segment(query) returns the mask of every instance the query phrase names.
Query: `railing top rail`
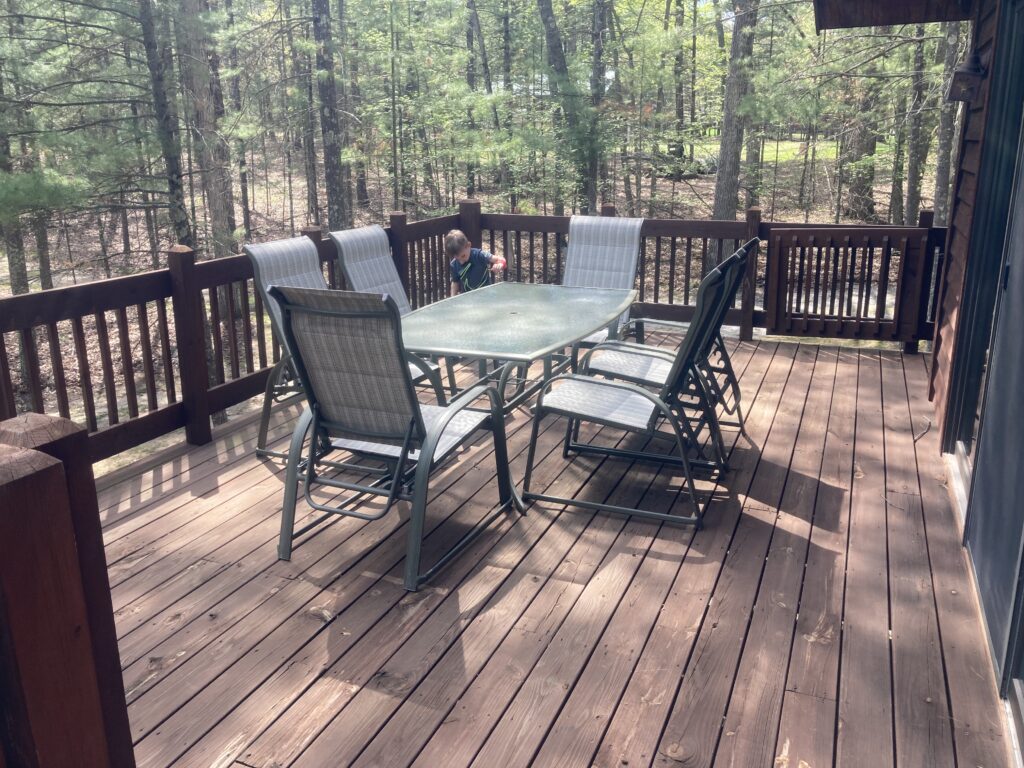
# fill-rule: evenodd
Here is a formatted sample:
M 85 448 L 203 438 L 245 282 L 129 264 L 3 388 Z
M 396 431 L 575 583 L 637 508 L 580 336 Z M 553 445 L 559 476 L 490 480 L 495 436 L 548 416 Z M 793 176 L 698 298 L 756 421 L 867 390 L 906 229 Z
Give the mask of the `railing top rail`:
M 421 237 L 447 233 L 447 231 L 460 226 L 460 216 L 456 214 L 439 217 L 408 223 L 404 231 L 404 235 L 407 240 Z
M 851 226 L 843 227 L 827 226 L 825 227 L 803 227 L 799 228 L 781 227 L 773 228 L 768 235 L 769 248 L 775 247 L 777 243 L 787 248 L 793 247 L 820 246 L 843 247 L 851 246 L 866 247 L 879 245 L 885 241 L 892 245 L 904 240 L 918 241 L 929 236 L 929 228 L 888 226 L 870 227 L 859 227 Z
M 103 311 L 122 308 L 172 296 L 172 288 L 169 270 L 163 269 L 127 276 L 100 280 L 79 285 L 57 288 L 0 299 L 3 309 L 0 315 L 0 332 L 8 332 L 84 316 Z
M 197 286 L 201 288 L 208 288 L 252 278 L 253 274 L 251 262 L 247 256 L 241 255 L 226 257 L 195 263 L 195 274 Z
M 711 220 L 659 219 L 647 218 L 644 222 L 640 235 L 647 237 L 680 237 L 722 239 L 742 239 L 746 236 L 747 226 L 745 221 Z M 538 215 L 481 213 L 480 224 L 483 229 L 509 230 L 567 234 L 571 217 Z

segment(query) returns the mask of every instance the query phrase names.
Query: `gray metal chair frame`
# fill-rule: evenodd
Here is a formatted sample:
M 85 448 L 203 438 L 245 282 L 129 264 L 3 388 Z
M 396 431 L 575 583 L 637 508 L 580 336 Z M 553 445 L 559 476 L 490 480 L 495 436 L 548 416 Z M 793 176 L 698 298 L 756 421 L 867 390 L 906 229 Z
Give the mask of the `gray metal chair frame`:
M 705 278 L 698 291 L 694 320 L 674 359 L 671 371 L 664 386 L 657 392 L 633 383 L 573 374 L 556 377 L 540 393 L 536 406 L 522 494 L 525 500 L 542 500 L 601 511 L 635 516 L 676 524 L 700 524 L 707 502 L 701 503 L 694 480 L 694 465 L 721 470 L 725 467 L 724 449 L 711 394 L 697 364 L 696 355 L 712 332 L 719 304 L 725 300 L 725 281 L 723 273 L 716 269 Z M 541 421 L 548 413 L 568 419 L 563 447 L 563 457 L 572 452 L 674 465 L 683 469 L 693 515 L 679 515 L 533 493 L 529 491 L 533 468 L 535 443 Z M 645 424 L 630 423 L 612 414 L 602 416 L 561 405 L 550 395 L 561 382 L 571 385 L 576 382 L 593 393 L 604 391 L 620 392 L 650 404 L 650 414 Z M 645 434 L 651 437 L 666 437 L 656 429 L 662 423 L 669 424 L 675 454 L 668 454 L 608 447 L 578 442 L 578 426 L 583 421 Z M 690 458 L 688 448 L 700 449 L 699 435 L 704 429 L 708 429 L 715 454 L 713 462 Z
M 278 554 L 280 559 L 290 559 L 293 539 L 334 514 L 366 520 L 381 519 L 399 499 L 411 502 L 404 584 L 406 589 L 414 591 L 467 546 L 510 507 L 525 513 L 511 480 L 501 402 L 494 387 L 477 386 L 466 391 L 446 407 L 420 405 L 408 366 L 395 361 L 409 359 L 402 342 L 399 310 L 391 296 L 349 292 L 272 287 L 271 292 L 283 310 L 283 328 L 308 404 L 294 431 L 289 452 Z M 429 478 L 433 469 L 480 429 L 492 432 L 500 505 L 422 573 L 420 563 Z M 297 531 L 293 528 L 299 483 L 309 506 L 326 514 Z M 317 485 L 349 491 L 349 495 L 329 505 L 316 501 L 311 494 Z M 380 512 L 368 513 L 352 508 L 368 495 L 384 496 L 386 503 Z M 371 483 L 346 481 L 323 473 L 347 471 L 373 475 L 378 478 Z M 346 381 L 339 379 L 339 356 L 363 367 L 356 372 L 349 369 Z M 352 452 L 357 459 L 339 462 L 325 460 L 335 448 Z M 317 348 L 329 336 L 346 354 L 330 354 Z M 489 410 L 483 411 L 467 407 L 483 396 L 489 399 Z M 384 467 L 361 464 L 365 458 L 381 463 Z M 307 436 L 309 443 L 305 461 L 300 458 Z M 424 408 L 432 408 L 432 419 L 424 419 Z
M 718 402 L 725 414 L 736 415 L 736 422 L 721 420 L 723 426 L 738 427 L 745 435 L 745 423 L 741 405 L 741 394 L 738 379 L 721 332 L 726 315 L 741 287 L 750 255 L 756 251 L 760 241 L 754 237 L 719 265 L 718 269 L 726 273 L 726 300 L 721 306 L 715 322 L 715 331 L 701 357 L 699 364 L 708 386 L 717 397 Z M 628 325 L 634 327 L 637 343 L 621 347 L 625 352 L 655 354 L 671 357 L 672 353 L 665 349 L 644 344 L 644 328 L 647 324 L 681 329 L 685 332 L 689 324 L 670 321 L 637 318 L 629 321 Z M 656 385 L 659 383 L 641 380 L 635 383 Z M 594 351 L 601 349 L 601 344 Z

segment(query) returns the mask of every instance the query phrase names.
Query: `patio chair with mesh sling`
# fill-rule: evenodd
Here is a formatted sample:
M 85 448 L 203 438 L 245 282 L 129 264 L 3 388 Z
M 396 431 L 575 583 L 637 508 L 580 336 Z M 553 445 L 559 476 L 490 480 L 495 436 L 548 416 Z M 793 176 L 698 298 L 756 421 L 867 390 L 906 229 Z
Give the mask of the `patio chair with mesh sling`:
M 707 502 L 699 499 L 694 479 L 694 467 L 724 470 L 725 458 L 712 395 L 697 364 L 696 355 L 711 333 L 719 304 L 725 300 L 725 276 L 716 268 L 702 282 L 697 294 L 695 314 L 686 336 L 676 353 L 664 385 L 656 392 L 632 382 L 611 380 L 582 374 L 572 374 L 556 377 L 541 391 L 536 406 L 523 486 L 523 499 L 540 500 L 680 524 L 700 524 Z M 693 511 L 691 515 L 680 515 L 533 493 L 529 491 L 534 458 L 534 446 L 542 419 L 548 414 L 565 417 L 567 421 L 563 455 L 577 453 L 656 462 L 680 467 L 683 471 L 686 487 Z M 582 421 L 641 434 L 653 439 L 666 438 L 672 449 L 671 453 L 616 448 L 578 442 L 578 426 Z M 714 452 L 714 460 L 704 459 L 700 453 L 700 437 L 706 430 Z M 663 424 L 670 428 L 668 435 L 658 429 Z M 690 457 L 691 450 L 699 453 L 695 459 Z
M 277 286 L 328 289 L 322 270 L 316 245 L 306 236 L 257 244 L 244 245 L 244 251 L 252 261 L 255 283 L 271 321 L 272 330 L 282 342 L 281 358 L 271 371 L 266 385 L 256 446 L 257 455 L 287 459 L 287 454 L 266 449 L 270 415 L 273 405 L 294 398 L 302 392 L 282 330 L 282 314 L 276 300 L 270 293 L 270 287 Z M 415 379 L 428 381 L 437 393 L 438 401 L 443 404 L 445 399 L 436 368 L 411 355 L 409 364 Z
M 725 318 L 741 286 L 750 254 L 756 251 L 759 242 L 755 237 L 717 266 L 724 276 L 724 299 L 720 304 L 712 321 L 713 330 L 697 354 L 697 364 L 704 375 L 705 382 L 725 414 L 736 414 L 737 422 L 719 422 L 745 430 L 740 400 L 739 384 L 721 333 Z M 584 373 L 629 381 L 651 387 L 661 387 L 668 377 L 675 354 L 666 348 L 622 341 L 609 341 L 596 346 L 585 355 L 580 366 Z M 654 321 L 657 325 L 674 327 L 687 331 L 691 324 Z M 638 326 L 647 320 L 633 320 Z
M 632 289 L 635 283 L 643 218 L 571 216 L 562 285 L 572 287 L 624 289 Z M 617 338 L 628 320 L 628 311 L 619 318 L 618 322 L 583 339 L 574 349 L 574 357 L 580 346 L 587 347 L 610 338 Z
M 270 289 L 282 308 L 284 331 L 308 405 L 294 431 L 287 465 L 278 558 L 290 559 L 293 539 L 334 513 L 370 521 L 383 517 L 398 500 L 411 501 L 405 573 L 405 588 L 414 591 L 511 507 L 524 511 L 511 481 L 500 397 L 493 387 L 477 386 L 466 391 L 446 407 L 419 403 L 416 395 L 401 335 L 400 313 L 394 300 L 386 295 L 312 289 L 277 287 Z M 483 521 L 468 532 L 427 571 L 419 571 L 430 472 L 480 430 L 492 432 L 500 503 Z M 293 525 L 300 485 L 307 504 L 326 515 L 295 532 Z M 328 504 L 316 500 L 312 494 L 317 485 L 349 492 L 345 497 Z M 384 509 L 373 512 L 359 510 L 358 503 L 368 495 L 385 497 Z M 341 475 L 349 471 L 377 477 L 372 483 L 341 480 Z M 333 450 L 349 451 L 357 459 L 341 462 L 326 460 Z M 486 411 L 468 407 L 483 396 L 490 401 Z M 308 449 L 304 463 L 300 457 L 308 436 Z M 384 466 L 366 466 L 359 462 L 368 459 Z

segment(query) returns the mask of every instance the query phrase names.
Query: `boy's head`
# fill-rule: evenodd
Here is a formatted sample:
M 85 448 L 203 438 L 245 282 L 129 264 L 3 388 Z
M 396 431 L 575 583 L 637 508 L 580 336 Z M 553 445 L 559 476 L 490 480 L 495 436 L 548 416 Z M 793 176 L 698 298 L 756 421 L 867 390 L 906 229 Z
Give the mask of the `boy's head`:
M 447 257 L 457 261 L 461 264 L 465 264 L 470 255 L 471 244 L 467 237 L 461 230 L 453 229 L 446 234 L 444 241 L 445 252 Z

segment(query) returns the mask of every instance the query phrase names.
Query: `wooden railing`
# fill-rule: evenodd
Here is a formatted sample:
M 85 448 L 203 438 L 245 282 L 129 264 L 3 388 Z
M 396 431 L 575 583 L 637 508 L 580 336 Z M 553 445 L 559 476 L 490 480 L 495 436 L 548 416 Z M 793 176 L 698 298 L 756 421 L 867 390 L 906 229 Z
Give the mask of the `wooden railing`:
M 766 229 L 768 267 L 765 286 L 765 326 L 767 333 L 830 338 L 900 341 L 912 346 L 933 336 L 935 305 L 946 229 L 931 227 L 931 211 L 923 213 L 918 227 L 869 227 L 769 225 Z
M 86 424 L 93 460 L 102 459 L 184 426 L 188 442 L 200 445 L 211 440 L 211 416 L 260 393 L 281 350 L 253 283 L 251 265 L 244 255 L 200 262 L 189 248 L 177 246 L 169 250 L 167 269 L 89 284 L 0 299 L 0 421 L 25 410 L 57 414 Z M 747 340 L 759 326 L 771 333 L 900 341 L 912 345 L 931 336 L 945 230 L 932 228 L 927 213 L 918 228 L 798 225 L 760 222 L 760 211 L 751 208 L 744 221 L 645 220 L 643 227 L 635 316 L 687 321 L 692 315 L 697 285 L 709 269 L 754 235 L 767 242 L 750 260 L 743 290 L 726 319 Z M 442 239 L 449 229 L 460 227 L 472 241 L 508 259 L 507 280 L 530 282 L 561 282 L 570 217 L 482 213 L 479 201 L 463 201 L 457 214 L 410 223 L 404 213 L 393 213 L 387 229 L 395 262 L 414 308 L 447 297 L 450 280 Z M 344 289 L 333 243 L 317 228 L 302 232 L 316 242 L 329 285 Z M 615 207 L 603 206 L 602 215 L 614 216 Z

